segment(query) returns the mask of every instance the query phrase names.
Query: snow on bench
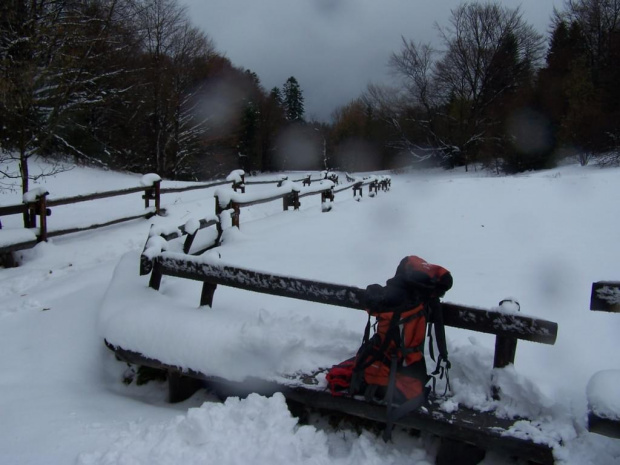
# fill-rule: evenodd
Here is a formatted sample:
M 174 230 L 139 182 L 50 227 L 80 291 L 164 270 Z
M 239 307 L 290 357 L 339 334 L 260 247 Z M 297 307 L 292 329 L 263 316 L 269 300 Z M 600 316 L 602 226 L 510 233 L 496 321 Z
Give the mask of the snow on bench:
M 349 356 L 359 344 L 360 334 L 342 323 L 343 314 L 321 304 L 363 310 L 363 290 L 355 287 L 265 273 L 223 264 L 214 252 L 198 257 L 164 251 L 155 258 L 148 289 L 145 279 L 136 274 L 138 258 L 135 254 L 124 257 L 113 277 L 101 311 L 103 337 L 107 346 L 127 362 L 168 372 L 170 401 L 184 400 L 204 384 L 231 395 L 254 392 L 268 395 L 281 391 L 288 399 L 310 407 L 331 410 L 385 423 L 385 406 L 354 398 L 334 398 L 316 379 L 305 385 L 304 377 L 322 367 L 328 367 Z M 548 438 L 537 423 L 523 418 L 505 418 L 491 411 L 476 410 L 456 404 L 447 409 L 441 399 L 396 422 L 400 426 L 423 430 L 444 438 L 451 448 L 467 443 L 484 450 L 500 450 L 542 464 L 553 464 L 553 440 Z M 489 310 L 444 303 L 444 325 L 497 335 L 493 367 L 500 368 L 514 363 L 517 339 L 554 344 L 558 324 L 506 311 Z M 273 296 L 298 299 L 293 307 L 317 315 L 316 319 L 297 315 L 289 310 L 277 317 L 260 307 L 257 318 L 252 309 L 265 297 L 244 297 L 237 289 Z M 200 305 L 212 307 L 210 311 L 198 311 L 187 290 L 192 281 L 202 282 L 202 292 L 198 288 L 193 292 L 200 295 Z M 234 291 L 219 291 L 217 305 L 213 305 L 214 294 L 219 285 Z M 269 299 L 267 308 L 278 305 L 277 299 Z M 163 275 L 185 280 L 171 279 L 162 286 Z M 169 286 L 182 286 L 185 291 L 175 290 Z M 487 375 L 489 385 L 493 388 L 490 371 Z M 290 309 L 290 302 L 281 304 Z
M 611 369 L 597 372 L 590 379 L 587 388 L 588 411 L 589 409 L 588 421 L 589 431 L 620 439 L 620 370 Z

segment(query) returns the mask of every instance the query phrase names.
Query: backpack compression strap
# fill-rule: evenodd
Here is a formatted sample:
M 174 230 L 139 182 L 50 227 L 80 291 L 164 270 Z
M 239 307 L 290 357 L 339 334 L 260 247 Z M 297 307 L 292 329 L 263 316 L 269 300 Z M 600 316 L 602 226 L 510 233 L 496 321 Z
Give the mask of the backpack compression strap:
M 451 389 L 449 381 L 449 372 L 451 365 L 448 356 L 447 345 L 445 335 L 445 328 L 443 320 L 443 314 L 439 298 L 434 298 L 428 302 L 429 308 L 429 312 L 431 315 L 428 331 L 429 341 L 429 353 L 433 362 L 435 359 L 434 354 L 432 328 L 434 324 L 434 331 L 439 353 L 435 370 L 431 373 L 433 393 L 435 392 L 436 378 L 442 379 L 445 375 L 446 381 L 446 387 L 444 395 Z
M 403 403 L 396 407 L 394 407 L 393 400 L 396 382 L 397 360 L 395 356 L 392 357 L 390 371 L 390 375 L 387 392 L 385 398 L 387 403 L 386 424 L 382 437 L 386 443 L 390 440 L 395 421 L 411 412 L 416 410 L 422 406 L 426 401 L 429 388 L 425 388 L 421 394 Z

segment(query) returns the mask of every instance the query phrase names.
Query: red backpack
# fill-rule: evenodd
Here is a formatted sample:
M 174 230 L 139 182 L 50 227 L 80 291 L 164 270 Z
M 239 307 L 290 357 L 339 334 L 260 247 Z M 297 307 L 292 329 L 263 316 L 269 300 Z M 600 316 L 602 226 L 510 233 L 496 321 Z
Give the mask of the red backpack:
M 389 439 L 393 421 L 409 412 L 417 409 L 426 401 L 429 390 L 426 386 L 431 377 L 427 373 L 424 351 L 426 332 L 432 338 L 431 328 L 434 323 L 439 355 L 437 367 L 432 375 L 447 376 L 449 365 L 439 298 L 452 287 L 452 278 L 448 270 L 437 265 L 433 265 L 416 256 L 408 256 L 401 261 L 394 277 L 387 281 L 386 286 L 374 284 L 366 288 L 365 303 L 369 317 L 362 344 L 355 357 L 334 366 L 327 374 L 327 381 L 333 395 L 363 395 L 367 401 L 387 403 L 387 416 L 388 422 L 383 439 Z M 375 334 L 370 338 L 371 317 L 375 317 Z M 432 340 L 430 344 L 431 357 L 434 361 Z

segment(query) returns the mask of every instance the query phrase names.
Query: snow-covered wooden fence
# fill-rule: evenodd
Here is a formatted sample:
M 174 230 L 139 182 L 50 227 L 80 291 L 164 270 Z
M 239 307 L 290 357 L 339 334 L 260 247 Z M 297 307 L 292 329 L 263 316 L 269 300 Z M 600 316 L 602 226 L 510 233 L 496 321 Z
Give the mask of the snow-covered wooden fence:
M 289 181 L 285 178 L 269 183 L 277 182 L 277 187 L 270 191 L 258 193 L 246 193 L 245 185 L 250 183 L 245 182 L 243 172 L 241 170 L 231 173 L 228 179 L 232 182 L 232 189 L 223 189 L 215 192 L 215 211 L 218 216 L 227 210 L 231 211 L 232 222 L 233 226 L 240 227 L 240 220 L 241 208 L 281 200 L 285 211 L 291 208 L 298 210 L 301 205 L 300 199 L 308 196 L 317 195 L 321 196 L 322 211 L 329 211 L 337 193 L 352 189 L 354 197 L 361 196 L 363 186 L 369 186 L 369 195 L 376 195 L 381 185 L 383 190 L 388 190 L 392 180 L 387 176 L 371 176 L 355 182 L 336 188 L 337 177 L 328 173 L 321 179 L 312 181 L 310 175 L 299 180 Z M 302 186 L 299 186 L 299 181 L 302 181 Z
M 144 175 L 141 181 L 142 186 L 118 190 L 108 191 L 55 199 L 48 198 L 49 192 L 41 188 L 37 188 L 24 194 L 22 204 L 0 207 L 0 217 L 4 216 L 21 214 L 23 218 L 24 228 L 3 229 L 0 221 L 0 255 L 1 263 L 5 266 L 15 266 L 13 252 L 33 247 L 39 242 L 46 241 L 52 237 L 104 227 L 141 218 L 147 218 L 161 213 L 160 190 L 161 179 L 156 175 Z M 59 228 L 49 229 L 47 217 L 52 215 L 52 207 L 57 207 L 112 197 L 123 196 L 136 193 L 143 193 L 145 211 L 139 214 L 121 217 L 105 222 L 63 229 Z M 150 207 L 150 201 L 154 201 L 154 206 Z
M 224 180 L 179 187 L 161 187 L 161 177 L 155 174 L 147 174 L 142 177 L 140 186 L 124 189 L 93 193 L 64 198 L 49 198 L 49 193 L 40 187 L 24 194 L 23 203 L 0 207 L 0 217 L 19 214 L 23 216 L 24 227 L 3 231 L 0 219 L 0 265 L 15 266 L 13 252 L 33 247 L 38 243 L 52 237 L 104 227 L 141 218 L 147 218 L 164 213 L 161 200 L 161 195 L 230 185 L 233 190 L 221 190 L 216 193 L 216 201 L 215 212 L 218 216 L 230 208 L 234 227 L 239 226 L 240 208 L 281 199 L 285 210 L 291 207 L 297 210 L 300 206 L 300 198 L 312 195 L 321 195 L 321 201 L 324 211 L 330 210 L 335 194 L 352 188 L 355 196 L 361 194 L 361 186 L 368 185 L 370 194 L 378 191 L 379 181 L 388 177 L 370 176 L 361 181 L 335 188 L 334 182 L 338 177 L 332 173 L 324 172 L 321 179 L 312 180 L 310 175 L 290 182 L 285 175 L 273 180 L 245 181 L 245 173 L 241 170 L 235 170 Z M 47 217 L 52 214 L 52 208 L 113 197 L 129 195 L 141 192 L 145 210 L 138 214 L 120 217 L 109 221 L 70 228 L 49 228 Z M 277 184 L 275 191 L 260 194 L 245 192 L 245 185 Z M 298 188 L 298 182 L 307 181 L 308 185 Z M 347 179 L 354 179 L 347 175 Z

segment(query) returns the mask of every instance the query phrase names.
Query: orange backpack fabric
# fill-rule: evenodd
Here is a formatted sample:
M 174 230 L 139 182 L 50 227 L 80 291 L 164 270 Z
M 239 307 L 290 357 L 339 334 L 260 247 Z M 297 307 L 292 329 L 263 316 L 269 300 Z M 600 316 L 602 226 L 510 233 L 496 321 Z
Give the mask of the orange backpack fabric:
M 367 287 L 365 304 L 369 317 L 362 344 L 355 357 L 334 366 L 327 374 L 328 385 L 334 395 L 363 395 L 369 401 L 385 402 L 388 407 L 388 424 L 385 437 L 389 437 L 391 429 L 390 423 L 396 418 L 416 409 L 425 402 L 430 389 L 425 386 L 431 378 L 427 373 L 424 351 L 427 329 L 431 324 L 435 324 L 435 332 L 441 359 L 448 361 L 439 300 L 452 285 L 452 277 L 449 271 L 440 266 L 431 264 L 416 256 L 409 256 L 400 261 L 394 277 L 388 280 L 385 287 L 375 284 Z M 374 335 L 370 337 L 371 317 L 376 318 Z M 393 410 L 392 404 L 400 406 Z
M 424 394 L 424 387 L 428 380 L 423 350 L 426 337 L 427 320 L 424 305 L 420 304 L 412 308 L 381 312 L 369 311 L 369 318 L 374 316 L 376 319 L 374 336 L 364 342 L 358 351 L 352 379 L 351 391 L 364 394 L 367 400 L 381 401 L 385 399 L 392 375 L 394 379 L 394 401 L 400 403 Z

